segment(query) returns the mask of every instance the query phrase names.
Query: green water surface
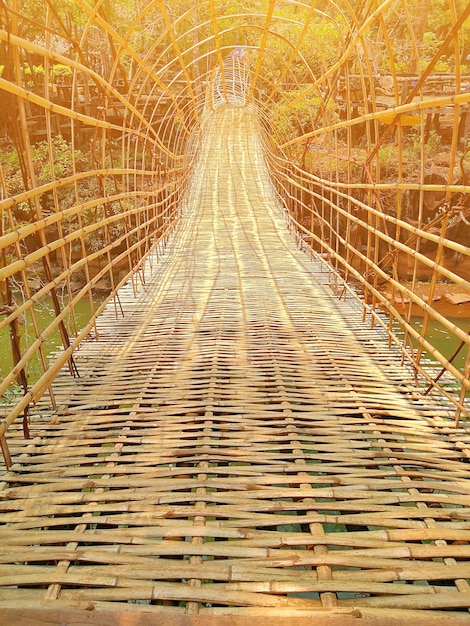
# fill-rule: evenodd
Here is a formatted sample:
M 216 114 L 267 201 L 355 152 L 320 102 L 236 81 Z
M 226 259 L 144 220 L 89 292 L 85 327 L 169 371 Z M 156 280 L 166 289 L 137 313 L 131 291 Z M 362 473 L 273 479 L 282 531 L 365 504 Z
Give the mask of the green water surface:
M 70 314 L 65 320 L 65 324 L 70 337 L 72 337 L 83 328 L 90 319 L 92 314 L 92 309 L 96 310 L 105 297 L 96 297 L 91 306 L 89 298 L 84 298 L 78 302 L 75 308 L 75 324 Z M 11 371 L 13 364 L 9 328 L 5 327 L 0 330 L 0 374 L 2 379 Z M 43 331 L 54 319 L 55 315 L 51 299 L 42 299 L 35 309 L 35 316 L 39 331 Z M 35 339 L 30 312 L 25 314 L 24 325 L 18 326 L 21 339 L 21 350 L 23 354 Z M 35 355 L 29 362 L 27 370 L 28 379 L 30 384 L 37 380 L 44 371 L 39 355 Z M 55 330 L 47 339 L 43 345 L 46 358 L 58 350 L 62 345 L 59 331 Z

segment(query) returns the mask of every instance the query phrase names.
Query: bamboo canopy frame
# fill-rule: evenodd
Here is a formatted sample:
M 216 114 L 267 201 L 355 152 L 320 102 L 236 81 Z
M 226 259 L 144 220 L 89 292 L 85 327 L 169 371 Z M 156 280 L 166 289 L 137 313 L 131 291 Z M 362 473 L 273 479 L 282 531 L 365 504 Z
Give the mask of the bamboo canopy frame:
M 205 110 L 216 105 L 206 99 L 218 67 L 221 93 L 226 89 L 224 58 L 238 52 L 251 71 L 244 102 L 255 106 L 265 126 L 272 177 L 302 244 L 329 262 L 338 281 L 346 279 L 345 288 L 363 301 L 365 319 L 389 328 L 391 342 L 399 344 L 426 388 L 444 396 L 456 406 L 457 424 L 464 409 L 469 386 L 469 357 L 463 367 L 454 366 L 449 352 L 433 344 L 428 334 L 429 324 L 438 323 L 468 351 L 469 334 L 441 304 L 447 294 L 470 298 L 467 236 L 454 237 L 455 223 L 468 231 L 470 77 L 462 73 L 463 28 L 470 18 L 470 7 L 449 2 L 450 23 L 434 56 L 422 58 L 405 1 L 372 2 L 367 12 L 347 3 L 317 8 L 315 3 L 291 2 L 294 15 L 288 17 L 271 2 L 251 10 L 223 16 L 217 2 L 202 2 L 179 14 L 170 12 L 163 2 L 148 2 L 136 12 L 126 33 L 119 33 L 100 1 L 93 8 L 84 0 L 76 2 L 73 30 L 60 18 L 60 5 L 50 0 L 41 4 L 40 18 L 23 14 L 17 1 L 6 3 L 0 38 L 4 61 L 0 85 L 5 110 L 3 123 L 19 155 L 23 189 L 12 195 L 8 166 L 2 165 L 1 297 L 3 302 L 0 329 L 11 338 L 11 370 L 4 376 L 0 389 L 8 407 L 0 436 L 7 457 L 5 431 L 22 414 L 26 434 L 28 410 L 48 391 L 54 405 L 52 381 L 66 362 L 74 375 L 73 352 L 94 330 L 94 320 L 107 301 L 96 307 L 96 290 L 106 284 L 108 297 L 118 301 L 118 288 L 128 280 L 142 281 L 142 261 L 169 235 L 186 192 Z M 398 73 L 399 61 L 391 39 L 392 22 L 401 10 L 404 16 L 410 67 L 420 68 L 413 82 Z M 336 29 L 339 44 L 335 58 L 324 58 L 318 50 L 313 68 L 305 44 L 321 23 Z M 439 152 L 430 157 L 430 122 L 440 117 L 448 130 Z M 71 164 L 62 174 L 53 138 L 59 134 L 69 137 Z M 75 308 L 88 297 L 92 316 L 82 328 L 77 325 Z M 48 181 L 34 160 L 39 137 L 45 142 Z M 148 48 L 138 48 L 138 33 L 157 27 L 159 32 Z M 38 311 L 45 301 L 55 314 L 44 329 L 38 321 Z M 451 83 L 434 70 L 444 55 L 453 70 Z M 106 62 L 97 63 L 89 50 L 98 37 Z M 382 65 L 370 56 L 372 34 L 381 47 Z M 93 168 L 82 172 L 85 135 Z M 65 66 L 68 85 L 61 85 L 54 71 Z M 49 355 L 59 336 L 63 350 L 51 360 Z M 23 323 L 31 327 L 27 345 L 21 340 Z M 432 179 L 432 159 L 440 161 L 438 178 Z M 30 375 L 32 358 L 40 361 L 39 374 Z M 419 327 L 411 321 L 417 316 L 423 318 Z

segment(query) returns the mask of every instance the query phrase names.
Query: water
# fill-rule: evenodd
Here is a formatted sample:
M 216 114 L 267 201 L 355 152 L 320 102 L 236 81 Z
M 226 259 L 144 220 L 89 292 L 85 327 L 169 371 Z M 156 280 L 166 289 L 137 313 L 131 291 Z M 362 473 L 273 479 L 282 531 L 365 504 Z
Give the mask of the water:
M 9 332 L 9 327 L 0 330 L 0 374 L 3 379 L 11 370 L 13 365 Z M 35 307 L 36 319 L 40 332 L 46 328 L 55 317 L 53 306 L 50 298 L 45 298 Z M 75 306 L 75 319 L 78 332 L 90 319 L 92 313 L 89 298 L 84 298 Z M 18 326 L 21 339 L 21 350 L 23 355 L 35 339 L 30 313 L 26 313 L 24 326 Z M 44 371 L 39 355 L 35 355 L 28 364 L 27 369 L 28 380 L 30 384 L 35 382 Z M 44 351 L 47 358 L 63 345 L 62 344 L 58 329 L 49 336 L 44 344 Z M 71 316 L 65 319 L 66 327 L 71 337 L 76 333 Z M 103 300 L 104 296 L 94 298 L 93 307 L 95 311 Z
M 444 355 L 446 359 L 450 359 L 456 349 L 460 343 L 460 339 L 451 334 L 442 324 L 430 319 L 427 326 L 426 339 Z M 468 346 L 464 346 L 454 360 L 453 365 L 462 371 L 464 367 L 468 351 Z M 449 321 L 461 329 L 466 333 L 470 330 L 470 318 L 449 318 Z M 411 324 L 419 333 L 422 327 L 423 317 L 412 317 Z M 424 357 L 431 358 L 427 352 L 423 352 Z M 417 342 L 413 341 L 415 347 Z

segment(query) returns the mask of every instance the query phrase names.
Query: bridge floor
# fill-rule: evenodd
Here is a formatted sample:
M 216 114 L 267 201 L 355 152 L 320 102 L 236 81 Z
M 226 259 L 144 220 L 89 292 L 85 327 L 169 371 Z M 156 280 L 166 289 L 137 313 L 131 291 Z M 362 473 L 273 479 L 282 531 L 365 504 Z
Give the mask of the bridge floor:
M 19 430 L 9 437 L 15 465 L 3 477 L 0 511 L 0 622 L 5 623 L 169 624 L 258 623 L 292 624 L 351 623 L 468 623 L 470 596 L 470 438 L 465 426 L 454 430 L 444 408 L 416 395 L 398 356 L 388 353 L 385 336 L 361 325 L 362 308 L 352 300 L 338 300 L 328 284 L 328 273 L 298 249 L 276 209 L 265 168 L 255 119 L 242 109 L 226 107 L 212 117 L 185 214 L 170 243 L 135 299 L 131 286 L 120 293 L 123 316 L 110 305 L 100 321 L 100 341 L 89 341 L 76 356 L 81 378 L 60 377 L 57 383 L 58 415 L 33 419 L 31 441 L 22 440 Z

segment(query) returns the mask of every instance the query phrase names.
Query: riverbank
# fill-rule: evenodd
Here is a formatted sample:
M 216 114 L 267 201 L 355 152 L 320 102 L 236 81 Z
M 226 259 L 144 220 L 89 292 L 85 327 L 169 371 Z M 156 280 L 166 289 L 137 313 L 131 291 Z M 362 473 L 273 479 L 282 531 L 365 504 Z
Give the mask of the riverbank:
M 426 302 L 430 302 L 436 311 L 447 318 L 470 318 L 470 290 L 466 290 L 462 286 L 441 282 L 436 284 L 431 298 L 431 282 L 418 281 L 413 285 L 412 281 L 401 281 L 402 285 L 415 293 Z M 399 313 L 409 312 L 410 304 L 410 299 L 395 291 L 394 299 L 392 296 L 392 290 L 391 286 L 387 284 L 382 286 L 381 291 L 386 298 L 395 306 Z M 415 304 L 411 304 L 411 315 L 419 317 L 424 315 L 422 309 Z

